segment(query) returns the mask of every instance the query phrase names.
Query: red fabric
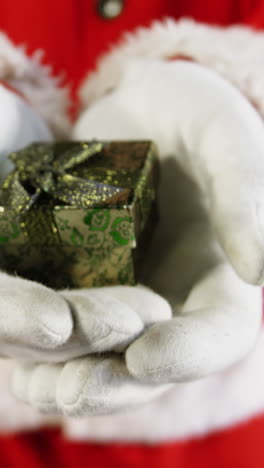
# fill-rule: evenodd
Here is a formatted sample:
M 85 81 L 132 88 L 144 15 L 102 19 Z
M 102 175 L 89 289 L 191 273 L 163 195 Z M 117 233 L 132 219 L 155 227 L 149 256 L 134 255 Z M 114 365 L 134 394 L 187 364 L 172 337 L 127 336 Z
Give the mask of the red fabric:
M 80 442 L 74 442 L 65 440 L 58 430 L 46 430 L 0 438 L 0 468 L 85 468 L 212 468 L 263 468 L 264 464 L 263 438 L 264 432 L 264 416 L 253 419 L 249 422 L 224 432 L 219 432 L 209 436 L 190 441 L 164 444 L 158 444 L 151 446 L 136 444 L 131 445 L 125 444 L 96 444 Z
M 46 51 L 46 62 L 52 65 L 56 74 L 64 72 L 67 81 L 71 82 L 75 89 L 87 71 L 91 70 L 95 65 L 97 59 L 111 44 L 116 42 L 124 31 L 131 30 L 140 25 L 148 25 L 151 21 L 168 16 L 179 18 L 185 16 L 192 17 L 202 22 L 207 22 L 212 24 L 227 25 L 233 23 L 242 23 L 261 28 L 264 26 L 264 2 L 260 0 L 223 0 L 219 1 L 205 0 L 144 0 L 139 4 L 138 0 L 126 0 L 124 9 L 120 16 L 112 20 L 104 20 L 97 11 L 98 0 L 4 0 L 0 4 L 0 28 L 8 33 L 12 40 L 19 44 L 26 43 L 30 52 L 40 48 Z

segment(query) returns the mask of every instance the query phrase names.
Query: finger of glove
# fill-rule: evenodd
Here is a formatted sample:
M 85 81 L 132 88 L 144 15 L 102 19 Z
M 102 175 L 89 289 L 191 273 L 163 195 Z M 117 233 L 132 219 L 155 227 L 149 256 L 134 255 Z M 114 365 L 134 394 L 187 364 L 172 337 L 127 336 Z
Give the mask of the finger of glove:
M 38 350 L 48 350 L 53 349 L 65 342 L 71 334 L 73 325 L 70 309 L 67 302 L 57 293 L 43 285 L 16 277 L 12 277 L 4 273 L 0 273 L 0 353 L 6 355 L 13 357 L 26 357 L 34 359 L 34 353 Z
M 171 307 L 165 298 L 164 298 L 150 289 L 142 285 L 135 286 L 137 287 L 123 286 L 107 287 L 101 288 L 103 291 L 127 305 L 140 317 L 145 325 L 149 325 L 156 322 L 170 319 L 172 315 Z
M 150 385 L 146 385 L 136 381 L 128 372 L 123 359 L 117 356 L 112 357 L 90 358 L 77 359 L 65 365 L 62 372 L 58 383 L 57 398 L 58 406 L 63 413 L 70 416 L 76 416 L 92 414 L 106 414 L 118 411 L 144 403 L 154 398 L 167 389 L 167 386 L 161 387 Z
M 80 416 L 102 414 L 107 414 L 147 402 L 165 391 L 169 386 L 148 385 L 138 382 L 130 376 L 122 359 L 116 356 L 112 357 L 88 357 L 80 358 L 70 361 L 62 367 L 58 365 L 37 365 L 29 371 L 23 367 L 18 368 L 13 377 L 12 389 L 14 394 L 28 403 L 42 412 L 48 413 L 56 409 L 61 413 L 68 416 Z
M 91 290 L 79 290 L 65 291 L 61 294 L 68 302 L 71 308 L 75 325 L 71 338 L 59 351 L 64 355 L 64 359 L 97 352 L 108 351 L 118 348 L 123 349 L 143 331 L 143 323 L 139 316 L 126 304 L 113 297 L 101 288 Z
M 7 355 L 21 357 L 41 362 L 60 362 L 91 353 L 114 350 L 121 353 L 143 330 L 144 325 L 138 313 L 131 307 L 135 306 L 136 311 L 140 300 L 144 306 L 145 316 L 161 318 L 163 315 L 168 318 L 169 308 L 167 302 L 151 291 L 143 288 L 124 288 L 124 292 L 118 294 L 124 299 L 122 303 L 115 295 L 116 288 L 99 288 L 93 289 L 65 291 L 59 294 L 41 286 L 44 292 L 54 295 L 53 301 L 44 317 L 49 321 L 49 312 L 52 318 L 54 313 L 59 326 L 63 326 L 62 306 L 57 312 L 55 298 L 59 297 L 60 302 L 67 310 L 71 323 L 70 333 L 65 334 L 65 339 L 58 342 L 56 346 L 44 346 L 47 340 L 41 337 L 39 330 L 35 330 L 39 323 L 34 328 L 34 317 L 29 313 L 28 308 L 34 308 L 34 297 L 38 304 L 39 298 L 44 306 L 36 309 L 38 313 L 37 318 L 41 317 L 41 311 L 47 304 L 47 300 L 42 300 L 39 288 L 37 288 L 33 297 L 33 290 L 31 286 L 37 284 L 29 282 L 30 288 L 30 298 L 26 297 L 26 310 L 25 320 L 30 318 L 29 325 L 24 327 L 24 335 L 10 343 L 2 339 L 2 349 Z M 16 321 L 21 331 L 22 326 L 21 299 L 19 295 L 19 307 L 18 311 L 20 322 Z M 9 314 L 12 337 L 16 331 L 13 325 L 13 320 Z M 130 292 L 127 298 L 128 305 L 125 302 L 126 290 Z M 153 307 L 157 311 L 153 314 Z
M 233 86 L 217 74 L 205 68 L 187 62 L 171 64 L 171 69 L 178 73 L 178 81 L 177 91 L 184 88 L 188 90 L 180 96 L 182 108 L 182 113 L 178 114 L 179 118 L 178 125 L 183 139 L 181 163 L 189 176 L 197 182 L 204 196 L 205 205 L 209 207 L 209 212 L 223 248 L 236 271 L 245 281 L 255 284 L 264 284 L 264 229 L 263 222 L 264 133 L 263 120 L 260 115 L 243 95 Z M 201 85 L 206 92 L 200 94 Z M 168 127 L 169 122 L 164 122 Z M 171 73 L 170 78 L 174 79 Z
M 42 413 L 53 414 L 58 412 L 56 397 L 56 388 L 58 379 L 63 366 L 63 364 L 18 364 L 13 373 L 11 379 L 11 390 L 15 397 L 27 404 L 29 404 Z
M 264 283 L 264 190 L 263 180 L 264 176 L 264 134 L 263 121 L 253 107 L 241 96 L 236 94 L 232 99 L 233 104 L 219 110 L 211 120 L 206 133 L 201 140 L 199 162 L 204 191 L 208 198 L 210 215 L 214 226 L 217 232 L 220 243 L 237 273 L 246 281 L 253 284 L 259 285 Z M 211 148 L 214 141 L 214 152 Z
M 243 358 L 253 348 L 261 325 L 262 305 L 261 290 L 245 283 L 237 277 L 229 265 L 219 265 L 202 278 L 193 288 L 185 303 L 182 313 L 170 321 L 155 325 L 130 345 L 126 353 L 126 363 L 131 374 L 142 381 L 159 383 L 180 382 L 197 379 L 218 371 L 223 370 Z
M 102 99 L 82 114 L 74 129 L 74 138 L 82 138 L 88 135 L 99 138 L 132 138 L 138 135 L 155 140 L 160 150 L 161 156 L 171 154 L 188 175 L 202 190 L 206 206 L 209 201 L 209 210 L 223 247 L 238 274 L 245 280 L 254 284 L 264 284 L 264 233 L 263 221 L 264 131 L 262 118 L 237 89 L 216 73 L 200 65 L 184 61 L 168 62 L 155 60 L 141 61 L 132 60 L 124 74 L 120 88 Z M 161 122 L 156 107 L 164 117 Z
M 264 189 L 262 180 L 264 176 L 264 167 L 255 176 L 249 173 L 243 175 L 240 172 L 239 182 L 236 175 L 229 174 L 225 181 L 224 190 L 218 188 L 222 181 L 218 181 L 218 187 L 214 190 L 219 190 L 214 199 L 211 206 L 213 223 L 217 231 L 219 240 L 229 259 L 238 274 L 246 281 L 252 284 L 259 285 L 263 285 L 264 281 L 264 206 L 263 202 L 264 196 Z
M 86 354 L 105 351 L 122 351 L 143 331 L 144 325 L 142 317 L 152 322 L 162 318 L 165 319 L 170 316 L 170 308 L 167 302 L 159 296 L 146 288 L 121 287 L 117 286 L 115 287 L 101 288 L 65 291 L 61 293 L 67 300 L 70 304 L 75 324 L 73 333 L 71 338 L 60 350 L 56 350 L 57 359 L 62 355 L 63 359 L 75 357 Z

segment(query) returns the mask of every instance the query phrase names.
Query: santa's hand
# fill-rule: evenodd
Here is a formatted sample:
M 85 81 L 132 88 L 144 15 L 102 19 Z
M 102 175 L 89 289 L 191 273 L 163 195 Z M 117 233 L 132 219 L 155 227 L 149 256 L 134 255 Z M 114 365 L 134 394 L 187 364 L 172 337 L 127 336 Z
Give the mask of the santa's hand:
M 97 290 L 67 291 L 59 293 L 40 284 L 7 274 L 0 271 L 0 355 L 20 359 L 25 359 L 32 362 L 41 361 L 66 361 L 75 357 L 102 351 L 121 351 L 127 347 L 129 343 L 142 332 L 145 325 L 169 317 L 170 309 L 166 301 L 150 291 L 141 288 L 135 296 L 132 288 L 132 297 L 128 289 L 124 296 L 124 289 L 120 300 L 119 288 L 108 288 Z M 12 163 L 7 158 L 8 153 L 17 150 L 34 141 L 48 141 L 53 139 L 52 134 L 43 120 L 23 98 L 0 84 L 0 121 L 2 131 L 0 141 L 0 178 L 3 179 L 12 167 Z
M 23 347 L 21 341 L 16 343 L 20 348 L 20 357 L 45 362 L 36 364 L 29 362 L 19 364 L 13 376 L 12 383 L 13 393 L 20 399 L 42 412 L 60 412 L 67 415 L 101 414 L 115 411 L 146 402 L 165 391 L 170 385 L 159 386 L 137 382 L 129 372 L 121 353 L 144 329 L 159 321 L 169 320 L 171 316 L 171 308 L 165 300 L 150 290 L 142 286 L 134 287 L 117 286 L 86 290 L 65 291 L 57 294 L 57 298 L 49 289 L 51 302 L 42 297 L 42 309 L 36 300 L 35 315 L 35 328 L 31 325 Z M 40 329 L 39 337 L 36 332 L 39 318 L 45 319 L 45 304 L 47 324 L 54 329 L 55 321 L 50 320 L 51 316 L 57 319 L 58 332 L 52 343 L 49 331 Z M 66 303 L 69 307 L 68 312 L 72 313 L 72 326 L 70 336 L 66 336 L 67 316 Z M 9 348 L 9 354 L 18 357 L 18 349 Z M 63 337 L 62 332 L 63 323 L 65 328 Z M 61 336 L 61 344 L 59 344 L 59 332 Z M 37 292 L 40 285 L 35 285 Z M 67 299 L 63 305 L 62 299 Z
M 143 332 L 144 327 L 161 320 L 165 320 L 171 318 L 171 309 L 166 300 L 144 287 L 125 287 L 121 286 L 92 289 L 87 289 L 57 292 L 40 284 L 0 272 L 0 355 L 33 362 L 64 362 L 84 355 L 105 352 L 122 352 L 137 337 Z
M 262 120 L 242 95 L 217 75 L 195 64 L 182 62 L 170 63 L 143 60 L 132 63 L 120 84 L 119 89 L 107 95 L 82 115 L 75 129 L 75 138 L 130 139 L 151 138 L 159 145 L 162 161 L 162 184 L 160 194 L 160 223 L 148 261 L 150 269 L 150 285 L 170 301 L 174 311 L 174 319 L 150 326 L 126 351 L 126 365 L 117 357 L 85 357 L 62 364 L 26 366 L 15 374 L 14 389 L 18 396 L 43 410 L 56 408 L 67 414 L 80 414 L 111 411 L 138 403 L 154 396 L 153 385 L 157 384 L 156 392 L 165 390 L 167 383 L 195 379 L 227 367 L 245 356 L 254 345 L 261 322 L 261 289 L 248 283 L 261 284 L 263 280 L 264 250 L 262 211 L 264 163 L 264 136 Z
M 46 413 L 58 412 L 70 416 L 94 414 L 103 414 L 142 404 L 158 396 L 170 387 L 168 383 L 193 379 L 223 368 L 229 363 L 241 357 L 241 350 L 245 350 L 245 342 L 250 347 L 254 340 L 259 321 L 260 297 L 257 290 L 248 285 L 244 288 L 233 272 L 223 265 L 208 273 L 208 277 L 197 286 L 186 303 L 181 315 L 170 320 L 170 308 L 164 300 L 150 291 L 140 287 L 113 287 L 64 293 L 72 308 L 74 326 L 70 337 L 64 344 L 40 349 L 41 336 L 35 350 L 27 349 L 27 353 L 31 359 L 34 355 L 41 360 L 62 361 L 64 362 L 38 364 L 28 363 L 20 364 L 13 375 L 12 388 L 16 397 L 40 411 Z M 58 308 L 57 322 L 60 327 L 65 319 L 65 310 Z M 126 363 L 123 355 L 119 354 L 138 334 L 142 335 L 127 348 Z M 207 295 L 210 306 L 203 308 L 198 306 Z M 27 347 L 32 339 L 33 334 L 29 332 Z M 224 301 L 225 288 L 230 288 Z M 86 355 L 72 360 L 71 356 Z M 142 334 L 144 326 L 150 329 Z M 51 307 L 55 313 L 55 301 Z M 25 355 L 25 348 L 20 353 Z M 103 354 L 108 350 L 113 352 Z
M 39 285 L 21 279 L 16 277 L 12 277 L 0 271 L 0 354 L 6 356 L 13 356 L 20 357 L 21 350 L 35 348 L 43 339 L 44 349 L 60 342 L 65 333 L 68 337 L 70 322 L 68 317 L 69 311 L 65 312 L 66 306 L 61 298 L 55 300 L 56 294 Z M 13 168 L 13 163 L 6 157 L 10 152 L 15 151 L 35 141 L 49 141 L 53 139 L 52 134 L 46 123 L 27 101 L 14 91 L 8 89 L 0 83 L 0 125 L 1 129 L 0 142 L 0 182 L 4 179 L 8 172 Z M 60 326 L 55 315 L 58 314 L 62 321 Z M 45 301 L 45 306 L 41 303 Z
M 156 142 L 160 150 L 162 169 L 162 181 L 160 193 L 160 222 L 153 248 L 148 259 L 150 271 L 150 286 L 170 300 L 176 317 L 170 322 L 153 326 L 127 350 L 127 367 L 137 378 L 157 382 L 179 381 L 197 378 L 222 369 L 244 357 L 254 345 L 261 322 L 261 290 L 254 285 L 261 285 L 264 280 L 264 125 L 258 113 L 239 91 L 215 73 L 195 63 L 140 59 L 128 62 L 117 89 L 112 91 L 83 113 L 75 128 L 74 138 L 132 139 L 149 138 Z
M 56 292 L 37 283 L 0 273 L 0 354 L 24 363 L 19 364 L 13 379 L 13 392 L 18 397 L 44 413 L 58 411 L 70 415 L 108 412 L 145 402 L 161 393 L 167 386 L 158 388 L 154 385 L 139 384 L 129 373 L 121 353 L 126 349 L 131 342 L 143 332 L 144 328 L 160 321 L 171 319 L 171 309 L 166 300 L 143 286 L 129 287 L 121 286 Z

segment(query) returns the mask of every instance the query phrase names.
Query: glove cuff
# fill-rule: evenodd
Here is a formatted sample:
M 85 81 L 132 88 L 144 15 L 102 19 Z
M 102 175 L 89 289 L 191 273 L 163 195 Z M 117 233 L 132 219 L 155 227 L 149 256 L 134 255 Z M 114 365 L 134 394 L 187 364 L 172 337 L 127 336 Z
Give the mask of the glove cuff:
M 80 90 L 80 98 L 83 108 L 85 108 L 112 89 L 118 87 L 128 63 L 131 59 L 145 58 L 154 59 L 170 59 L 175 57 L 183 57 L 191 60 L 213 69 L 238 88 L 264 116 L 264 89 L 262 81 L 264 70 L 263 52 L 264 48 L 264 33 L 252 30 L 246 27 L 236 26 L 226 28 L 209 26 L 185 19 L 178 21 L 171 19 L 166 19 L 162 21 L 156 21 L 148 28 L 137 29 L 134 33 L 125 35 L 118 45 L 100 59 L 96 71 L 88 75 Z
M 24 98 L 38 113 L 44 120 L 56 138 L 62 138 L 66 136 L 69 130 L 69 120 L 67 114 L 69 103 L 68 90 L 61 86 L 61 78 L 52 76 L 50 67 L 45 66 L 41 63 L 42 55 L 42 51 L 36 51 L 32 56 L 28 57 L 23 46 L 15 46 L 7 37 L 4 33 L 0 32 L 0 78 L 1 84 Z

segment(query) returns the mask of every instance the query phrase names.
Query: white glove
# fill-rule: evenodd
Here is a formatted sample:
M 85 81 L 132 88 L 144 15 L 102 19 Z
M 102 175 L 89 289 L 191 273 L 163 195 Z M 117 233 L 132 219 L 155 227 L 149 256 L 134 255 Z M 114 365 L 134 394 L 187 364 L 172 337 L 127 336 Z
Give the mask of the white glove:
M 47 296 L 45 289 L 40 286 L 36 295 L 36 287 L 32 289 L 30 283 L 18 278 L 9 277 L 6 273 L 0 272 L 0 353 L 4 355 L 8 355 L 7 348 L 11 347 L 18 350 L 18 356 L 20 356 L 20 345 L 24 348 L 29 344 L 38 343 L 38 337 L 35 332 L 40 333 L 39 338 L 41 338 L 41 332 L 44 337 L 46 332 L 42 333 L 39 324 L 36 329 L 34 315 L 37 311 L 29 312 L 38 296 L 38 301 L 42 298 Z M 17 150 L 34 141 L 48 141 L 52 140 L 52 136 L 51 132 L 45 123 L 29 104 L 21 97 L 6 88 L 0 83 L 0 126 L 1 130 L 0 139 L 0 178 L 1 182 L 13 167 L 13 163 L 6 156 L 11 152 Z M 44 315 L 42 310 L 38 306 L 38 313 L 43 323 L 43 330 L 48 320 L 47 326 L 50 326 L 49 320 L 46 316 L 48 313 L 45 306 Z M 50 320 L 54 320 L 53 310 L 50 316 Z M 61 308 L 60 315 L 63 315 L 63 308 Z M 55 294 L 49 298 L 53 303 L 52 298 Z M 62 328 L 66 326 L 62 323 Z
M 59 364 L 24 365 L 19 368 L 13 379 L 13 389 L 20 398 L 43 410 L 59 409 L 63 413 L 72 415 L 111 411 L 142 402 L 167 388 L 168 383 L 192 380 L 223 369 L 244 357 L 254 345 L 261 322 L 261 289 L 248 283 L 261 285 L 264 278 L 264 234 L 263 230 L 264 162 L 264 130 L 262 120 L 254 109 L 238 91 L 216 74 L 196 64 L 184 62 L 165 62 L 150 60 L 138 60 L 130 63 L 118 89 L 105 96 L 83 114 L 76 126 L 74 134 L 75 139 L 101 138 L 106 139 L 153 139 L 158 144 L 162 161 L 162 181 L 160 195 L 160 209 L 161 219 L 149 257 L 145 259 L 150 269 L 150 286 L 169 300 L 173 310 L 174 318 L 149 327 L 126 351 L 126 365 L 119 356 L 87 356 Z M 123 290 L 121 303 L 127 304 L 128 297 L 136 298 L 139 290 L 133 289 L 134 295 L 130 297 L 128 288 Z M 67 292 L 67 298 L 76 311 L 76 292 Z M 89 314 L 90 291 L 82 291 L 87 298 L 87 322 Z M 96 351 L 85 344 L 79 355 Z M 140 314 L 145 307 L 139 308 L 128 302 L 134 313 Z M 110 297 L 121 288 L 106 289 Z M 151 321 L 155 320 L 156 305 L 154 300 Z M 168 318 L 167 308 L 163 302 L 163 318 Z M 97 289 L 97 299 L 104 296 L 104 290 Z M 65 360 L 71 354 L 68 349 L 63 356 Z M 53 360 L 57 351 L 55 346 L 51 354 Z M 111 344 L 105 351 L 116 350 Z M 109 317 L 110 322 L 115 316 L 114 311 Z M 141 331 L 139 327 L 134 333 L 134 337 Z
M 0 272 L 0 352 L 1 356 L 33 361 L 47 361 L 56 362 L 91 353 L 106 351 L 123 351 L 131 341 L 143 331 L 144 326 L 170 317 L 172 311 L 166 301 L 150 291 L 140 288 L 136 295 L 134 288 L 104 288 L 97 290 L 64 292 L 60 294 L 40 284 Z M 0 85 L 0 124 L 1 128 L 0 147 L 0 176 L 2 180 L 12 168 L 12 163 L 6 157 L 8 153 L 19 149 L 33 141 L 52 141 L 52 134 L 39 115 L 19 96 Z M 151 393 L 156 394 L 158 390 L 154 387 Z M 48 384 L 52 379 L 48 375 Z M 62 388 L 66 386 L 63 382 Z

